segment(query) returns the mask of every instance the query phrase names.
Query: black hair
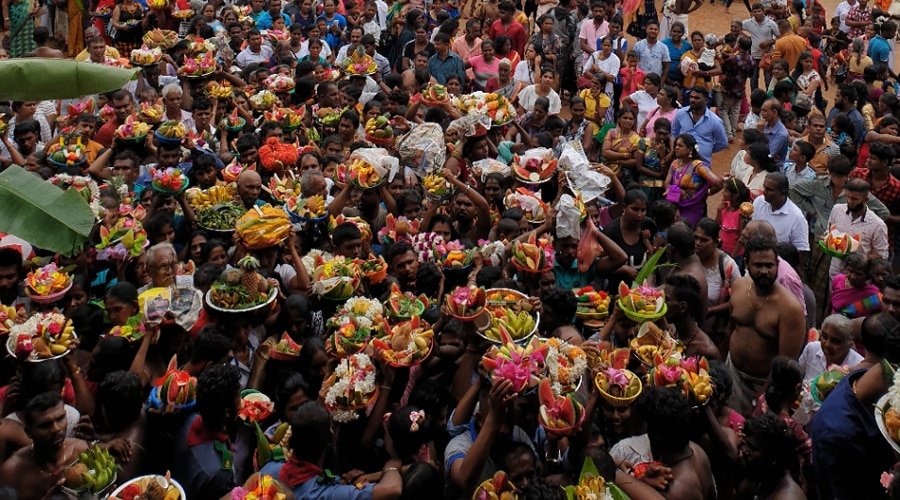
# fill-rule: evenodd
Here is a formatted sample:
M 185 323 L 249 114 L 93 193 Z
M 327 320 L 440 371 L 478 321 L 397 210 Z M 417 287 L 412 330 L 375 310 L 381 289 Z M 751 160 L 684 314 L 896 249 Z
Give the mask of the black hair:
M 691 427 L 691 417 L 690 405 L 680 390 L 673 388 L 657 388 L 645 388 L 643 395 L 638 401 L 638 408 L 647 425 L 647 435 L 654 450 L 658 452 L 682 449 L 688 445 Z
M 670 287 L 674 299 L 686 303 L 688 311 L 697 322 L 703 322 L 704 310 L 700 285 L 696 278 L 690 275 L 681 273 L 672 273 L 667 278 L 665 282 Z
M 753 237 L 746 243 L 745 247 L 744 258 L 747 263 L 750 257 L 753 253 L 771 251 L 774 255 L 778 255 L 777 241 L 773 239 L 765 237 Z
M 289 445 L 295 456 L 301 460 L 313 463 L 317 463 L 332 441 L 332 435 L 329 414 L 319 402 L 309 401 L 299 407 L 296 414 L 291 422 L 291 434 Z
M 21 122 L 17 122 L 14 127 L 13 132 L 13 138 L 19 137 L 27 133 L 32 133 L 40 135 L 40 124 L 34 119 L 29 119 Z
M 116 431 L 123 430 L 140 418 L 144 399 L 140 379 L 136 374 L 125 370 L 119 370 L 107 374 L 100 383 L 97 390 L 97 402 L 110 429 Z
M 136 286 L 129 282 L 122 281 L 117 283 L 109 288 L 106 293 L 106 298 L 113 298 L 122 302 L 137 304 L 138 300 L 138 291 Z
M 442 498 L 444 481 L 440 472 L 427 462 L 414 462 L 406 471 L 402 473 L 403 485 L 402 489 L 401 500 L 417 500 L 425 498 Z
M 225 268 L 224 266 L 221 266 L 208 262 L 201 265 L 196 270 L 193 276 L 193 283 L 195 288 L 200 289 L 207 289 L 220 277 Z
M 719 241 L 721 227 L 718 222 L 708 217 L 703 217 L 696 224 L 695 228 L 702 230 L 705 235 L 709 237 L 715 241 Z
M 279 384 L 274 398 L 275 412 L 278 416 L 283 416 L 287 405 L 291 397 L 299 391 L 302 391 L 309 399 L 313 399 L 317 396 L 311 393 L 310 387 L 301 373 L 293 373 L 285 379 Z
M 577 309 L 577 300 L 572 290 L 560 288 L 555 286 L 541 294 L 541 301 L 546 309 L 550 305 L 556 314 L 557 319 L 564 322 L 564 324 L 570 324 L 571 320 L 574 316 Z
M 795 398 L 798 390 L 803 381 L 803 372 L 798 362 L 790 357 L 779 355 L 772 360 L 769 378 L 764 394 L 766 403 L 771 411 L 777 413 L 781 410 L 785 403 L 792 402 Z
M 485 288 L 491 288 L 495 282 L 502 278 L 502 268 L 497 266 L 485 266 L 480 269 L 476 275 L 476 285 Z
M 711 359 L 709 362 L 709 370 L 710 380 L 716 395 L 721 401 L 727 401 L 732 392 L 733 382 L 730 371 L 726 365 L 722 361 Z
M 867 317 L 862 322 L 860 339 L 867 352 L 870 352 L 876 356 L 887 359 L 894 364 L 900 361 L 900 351 L 898 347 L 899 340 L 897 334 L 900 329 L 900 323 L 891 315 L 887 313 L 878 313 Z M 894 288 L 898 284 L 896 275 L 887 280 L 886 288 Z M 889 348 L 888 343 L 889 337 L 891 339 Z
M 763 171 L 770 172 L 778 172 L 778 167 L 775 161 L 771 158 L 768 145 L 761 142 L 755 142 L 748 145 L 747 155 L 755 162 L 756 162 Z
M 227 336 L 215 325 L 210 324 L 203 327 L 192 343 L 190 359 L 192 363 L 203 363 L 201 362 L 215 363 L 219 362 L 225 358 L 232 347 L 232 340 Z
M 166 225 L 168 225 L 174 228 L 174 220 L 173 215 L 164 211 L 154 213 L 145 223 L 144 227 L 151 242 L 159 242 L 158 238 L 161 236 L 161 232 Z
M 236 366 L 225 364 L 219 364 L 206 368 L 197 379 L 197 389 L 196 404 L 197 410 L 203 419 L 205 425 L 211 430 L 220 430 L 226 423 L 228 416 L 235 417 L 236 415 L 228 413 L 236 411 L 235 404 L 235 399 L 240 389 L 240 373 Z
M 854 167 L 847 157 L 840 155 L 836 155 L 829 158 L 827 165 L 827 170 L 831 175 L 848 176 Z M 870 145 L 870 156 L 876 148 L 875 148 L 879 143 L 874 143 Z
M 756 89 L 750 92 L 750 103 L 752 107 L 761 107 L 768 98 L 766 91 L 762 89 Z
M 795 246 L 789 242 L 785 241 L 786 242 L 778 242 L 777 246 L 778 256 L 789 264 L 796 270 L 799 268 L 799 253 Z
M 797 465 L 797 457 L 795 452 L 797 445 L 797 440 L 794 434 L 781 417 L 774 413 L 771 412 L 746 420 L 742 432 L 748 438 L 754 438 L 767 462 L 771 462 L 771 466 L 784 471 L 793 470 Z
M 776 185 L 776 189 L 783 194 L 787 195 L 789 191 L 789 183 L 786 176 L 782 173 L 778 171 L 770 171 L 766 176 L 766 180 L 772 180 Z
M 870 144 L 869 151 L 869 155 L 878 158 L 879 160 L 888 162 L 890 165 L 896 156 L 896 150 L 893 145 L 882 142 L 875 142 Z
M 33 424 L 37 416 L 42 413 L 63 403 L 63 399 L 58 393 L 52 392 L 45 392 L 30 399 L 24 408 L 24 424 L 27 426 Z
M 18 273 L 21 273 L 23 266 L 23 256 L 19 251 L 12 247 L 4 247 L 0 249 L 0 268 L 12 267 L 16 267 Z
M 362 238 L 362 234 L 358 227 L 353 222 L 346 222 L 336 226 L 331 235 L 333 247 L 336 247 L 353 240 L 358 240 Z
M 100 339 L 97 344 L 87 375 L 89 380 L 99 382 L 109 373 L 122 370 L 129 370 L 133 357 L 133 351 L 129 341 L 124 338 L 116 336 L 107 336 Z
M 390 434 L 395 451 L 403 463 L 415 462 L 414 457 L 419 448 L 432 439 L 428 419 L 432 417 L 426 414 L 422 417 L 422 421 L 417 421 L 413 425 L 412 418 L 413 412 L 419 412 L 420 408 L 413 406 L 405 406 L 393 412 L 387 420 L 387 432 Z
M 210 239 L 205 243 L 201 249 L 200 260 L 203 264 L 207 264 L 211 254 L 214 249 L 221 247 L 227 253 L 228 247 L 225 242 L 215 239 Z
M 692 229 L 685 222 L 679 222 L 672 225 L 668 230 L 666 234 L 666 239 L 672 250 L 681 256 L 686 257 L 695 253 L 695 238 Z
M 643 201 L 646 205 L 648 202 L 648 198 L 645 192 L 639 189 L 631 189 L 625 193 L 622 204 L 626 206 L 638 201 Z
M 794 146 L 798 148 L 801 154 L 805 159 L 808 163 L 815 155 L 815 147 L 808 142 L 802 140 L 798 140 L 794 142 Z

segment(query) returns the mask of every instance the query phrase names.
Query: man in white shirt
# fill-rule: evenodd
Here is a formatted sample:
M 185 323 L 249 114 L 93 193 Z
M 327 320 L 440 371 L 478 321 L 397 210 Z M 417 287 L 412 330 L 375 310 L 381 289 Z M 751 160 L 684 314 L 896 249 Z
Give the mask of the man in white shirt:
M 350 34 L 350 43 L 343 46 L 339 49 L 334 61 L 335 66 L 342 67 L 345 65 L 347 60 L 360 45 L 361 40 L 364 34 L 364 30 L 358 26 L 351 29 Z
M 252 63 L 268 64 L 275 53 L 270 46 L 262 44 L 262 38 L 259 30 L 251 29 L 248 34 L 247 40 L 248 46 L 237 55 L 236 62 L 237 66 L 243 69 L 248 65 Z
M 810 249 L 808 231 L 808 224 L 802 211 L 788 198 L 789 190 L 789 184 L 785 175 L 779 171 L 767 174 L 764 184 L 764 193 L 762 197 L 757 197 L 753 203 L 754 210 L 753 215 L 753 221 L 764 221 L 770 223 L 775 229 L 777 242 L 791 243 L 803 257 Z M 802 257 L 801 262 L 806 261 Z
M 848 13 L 852 7 L 856 6 L 857 2 L 856 0 L 844 0 L 837 5 L 834 15 L 839 18 L 840 24 L 839 29 L 845 33 L 849 33 L 850 27 L 845 24 L 845 20 Z
M 855 238 L 858 236 L 859 246 L 858 251 L 865 253 L 871 259 L 878 258 L 887 259 L 889 254 L 889 244 L 887 228 L 885 222 L 875 214 L 868 210 L 867 201 L 870 189 L 868 182 L 858 178 L 852 178 L 845 184 L 844 191 L 846 198 L 846 203 L 835 204 L 829 217 L 828 228 L 834 226 L 837 231 L 844 232 Z M 842 272 L 842 260 L 832 258 L 829 273 L 832 278 Z

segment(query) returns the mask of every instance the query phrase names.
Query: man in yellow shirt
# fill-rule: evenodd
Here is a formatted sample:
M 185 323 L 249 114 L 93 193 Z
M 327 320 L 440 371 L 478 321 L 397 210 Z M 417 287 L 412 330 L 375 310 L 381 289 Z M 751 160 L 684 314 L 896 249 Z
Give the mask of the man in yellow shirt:
M 89 60 L 96 63 L 104 63 L 107 58 L 116 59 L 120 58 L 120 54 L 115 47 L 107 45 L 104 39 L 96 28 L 91 27 L 85 30 L 85 37 L 87 41 L 87 47 L 83 50 L 75 57 L 75 61 L 81 62 Z
M 809 50 L 809 48 L 807 40 L 793 32 L 790 22 L 786 18 L 778 22 L 780 37 L 776 40 L 774 45 L 773 60 L 784 59 L 788 64 L 791 71 L 796 67 L 800 54 L 804 51 Z

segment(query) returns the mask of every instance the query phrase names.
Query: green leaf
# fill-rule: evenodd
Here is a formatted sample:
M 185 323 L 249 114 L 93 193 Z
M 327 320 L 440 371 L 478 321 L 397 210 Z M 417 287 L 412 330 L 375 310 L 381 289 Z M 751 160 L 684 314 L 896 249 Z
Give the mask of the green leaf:
M 257 464 L 260 469 L 272 459 L 272 454 L 268 439 L 258 423 L 254 423 L 257 439 L 257 448 L 256 452 Z
M 622 490 L 616 485 L 610 482 L 608 484 L 609 490 L 611 495 L 614 500 L 630 500 L 630 497 Z
M 94 225 L 95 219 L 89 206 L 76 190 L 63 190 L 45 181 L 39 177 L 17 166 L 11 166 L 0 174 L 0 232 L 13 234 L 27 241 L 38 248 L 70 256 L 82 248 Z
M 599 477 L 601 476 L 595 464 L 590 456 L 586 456 L 579 477 L 579 483 L 591 476 L 595 477 Z
M 30 101 L 75 98 L 118 90 L 135 77 L 139 69 L 125 69 L 99 64 L 69 60 L 34 58 L 0 60 L 0 100 Z
M 641 268 L 634 280 L 634 286 L 638 286 L 644 283 L 649 276 L 652 275 L 656 268 L 660 259 L 667 249 L 667 244 L 666 246 L 660 247 L 645 263 Z

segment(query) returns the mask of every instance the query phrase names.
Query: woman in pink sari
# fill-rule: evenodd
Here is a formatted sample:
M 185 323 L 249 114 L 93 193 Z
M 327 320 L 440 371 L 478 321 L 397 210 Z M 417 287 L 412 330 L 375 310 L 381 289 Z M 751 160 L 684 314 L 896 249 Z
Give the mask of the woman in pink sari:
M 853 252 L 844 259 L 844 274 L 837 274 L 832 281 L 832 295 L 831 300 L 832 312 L 844 315 L 851 319 L 861 317 L 865 317 L 881 311 L 882 295 L 879 289 L 871 282 L 868 257 L 863 252 Z

